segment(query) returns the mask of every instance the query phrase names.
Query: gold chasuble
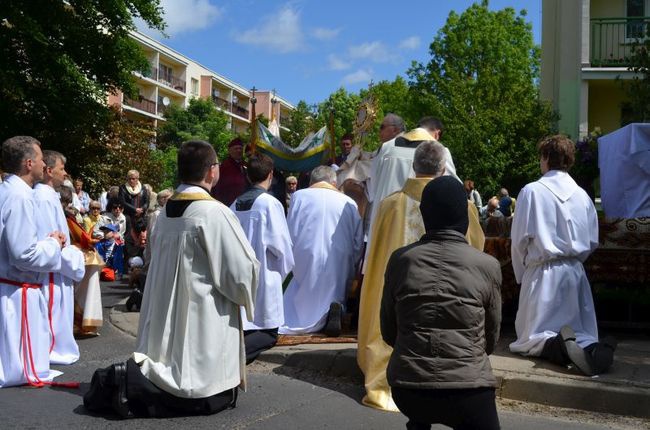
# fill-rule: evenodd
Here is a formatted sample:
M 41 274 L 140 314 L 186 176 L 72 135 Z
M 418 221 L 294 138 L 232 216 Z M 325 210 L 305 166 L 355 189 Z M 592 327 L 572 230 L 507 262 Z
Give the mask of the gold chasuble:
M 431 178 L 409 178 L 400 192 L 393 193 L 380 202 L 371 236 L 378 239 L 372 241 L 367 260 L 367 268 L 361 289 L 358 331 L 358 364 L 365 376 L 366 394 L 362 400 L 363 404 L 374 408 L 398 412 L 398 408 L 393 401 L 386 377 L 386 368 L 393 349 L 383 341 L 380 330 L 380 306 L 384 285 L 384 273 L 390 256 L 397 249 L 417 241 L 426 233 L 419 208 L 422 191 Z M 466 237 L 470 245 L 482 251 L 485 238 L 479 223 L 476 207 L 468 200 L 469 227 Z

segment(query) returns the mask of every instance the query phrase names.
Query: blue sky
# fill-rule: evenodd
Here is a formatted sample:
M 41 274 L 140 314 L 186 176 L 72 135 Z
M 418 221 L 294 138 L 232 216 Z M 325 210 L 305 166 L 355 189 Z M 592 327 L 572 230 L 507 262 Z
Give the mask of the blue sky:
M 161 0 L 168 26 L 168 38 L 148 30 L 144 32 L 188 57 L 248 88 L 275 89 L 280 96 L 295 104 L 300 100 L 305 100 L 310 104 L 322 101 L 331 93 L 342 86 L 351 92 L 367 86 L 370 81 L 391 80 L 398 75 L 404 76 L 412 61 L 425 62 L 429 60 L 428 47 L 439 29 L 443 26 L 450 11 L 461 12 L 474 2 L 467 0 L 368 1 L 312 0 L 275 1 L 267 0 Z M 513 7 L 517 12 L 523 9 L 527 11 L 527 20 L 532 23 L 536 43 L 541 43 L 541 0 L 490 0 L 490 9 Z

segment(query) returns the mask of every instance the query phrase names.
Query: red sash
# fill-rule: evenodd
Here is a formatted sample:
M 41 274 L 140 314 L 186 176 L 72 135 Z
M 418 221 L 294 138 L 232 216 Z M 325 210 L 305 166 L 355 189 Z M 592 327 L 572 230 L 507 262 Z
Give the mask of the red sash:
M 29 327 L 27 307 L 27 293 L 28 289 L 40 289 L 43 285 L 28 283 L 23 283 L 7 279 L 0 278 L 0 283 L 2 283 L 18 287 L 22 289 L 21 318 L 21 340 L 23 355 L 23 369 L 28 385 L 36 387 L 42 387 L 46 385 L 57 386 L 71 388 L 79 388 L 79 382 L 52 382 L 40 380 L 35 369 Z M 50 273 L 50 304 L 52 301 L 53 274 Z M 28 364 L 30 365 L 33 380 L 29 377 Z M 50 308 L 50 330 L 51 328 L 51 306 Z

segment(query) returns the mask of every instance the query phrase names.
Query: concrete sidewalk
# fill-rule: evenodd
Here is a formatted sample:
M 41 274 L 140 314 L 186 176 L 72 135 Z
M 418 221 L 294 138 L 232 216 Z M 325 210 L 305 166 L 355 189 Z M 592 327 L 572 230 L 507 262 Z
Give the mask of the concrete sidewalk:
M 496 394 L 503 398 L 569 408 L 646 418 L 650 418 L 650 337 L 629 335 L 619 340 L 614 365 L 609 373 L 594 377 L 579 376 L 573 369 L 565 369 L 542 361 L 514 355 L 508 351 L 508 345 L 514 337 L 507 334 L 501 337 L 497 350 L 490 358 L 494 372 L 500 383 Z M 334 377 L 346 376 L 363 383 L 363 376 L 356 362 L 357 345 L 353 343 L 339 344 L 312 344 L 276 347 L 260 355 L 259 360 L 273 363 L 324 372 Z M 110 311 L 110 322 L 128 334 L 136 337 L 139 317 L 138 312 L 127 312 L 122 302 Z

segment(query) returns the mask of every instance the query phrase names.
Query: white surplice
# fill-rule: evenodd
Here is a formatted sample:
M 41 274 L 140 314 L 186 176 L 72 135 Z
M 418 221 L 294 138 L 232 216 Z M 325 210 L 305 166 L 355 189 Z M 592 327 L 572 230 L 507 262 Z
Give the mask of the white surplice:
M 246 377 L 245 354 L 239 307 L 243 305 L 250 320 L 253 316 L 259 264 L 238 220 L 226 206 L 210 197 L 207 191 L 200 187 L 181 185 L 156 220 L 156 227 L 151 238 L 151 258 L 140 315 L 135 361 L 140 364 L 143 375 L 162 390 L 181 398 L 202 398 L 211 396 L 240 385 L 245 388 Z M 169 205 L 173 208 L 175 200 L 192 201 L 180 217 L 169 217 L 166 212 Z
M 265 192 L 255 199 L 249 210 L 236 210 L 238 198 L 230 207 L 239 220 L 244 231 L 260 263 L 259 280 L 255 305 L 254 319 L 250 320 L 246 317 L 245 310 L 242 309 L 243 330 L 256 330 L 277 328 L 284 324 L 283 294 L 282 287 L 283 281 L 294 266 L 294 260 L 292 250 L 292 245 L 282 204 L 274 197 Z
M 32 188 L 18 176 L 10 174 L 0 186 L 0 278 L 23 283 L 42 284 L 48 276 L 48 272 L 58 272 L 61 268 L 61 249 L 58 241 L 53 238 L 37 239 L 33 192 Z M 22 288 L 12 285 L 0 282 L 0 387 L 20 385 L 27 383 L 23 365 L 23 349 L 21 345 L 21 330 Z M 61 372 L 50 371 L 49 360 L 50 334 L 47 313 L 47 305 L 40 288 L 28 288 L 26 294 L 27 300 L 26 304 L 35 374 L 43 381 L 50 380 Z M 33 382 L 35 378 L 30 364 L 27 372 Z
M 84 277 L 85 269 L 83 252 L 68 242 L 61 252 L 61 270 L 53 274 L 51 327 L 54 337 L 54 344 L 50 356 L 50 362 L 56 364 L 70 364 L 76 362 L 79 357 L 79 350 L 73 334 L 74 306 L 74 282 L 78 282 Z M 61 231 L 69 239 L 69 231 L 58 193 L 50 185 L 38 184 L 34 188 L 34 206 L 39 216 L 35 218 L 38 239 L 42 240 L 50 233 L 54 231 Z M 50 293 L 50 286 L 49 279 L 46 279 L 43 285 L 43 293 L 49 307 Z
M 517 210 L 514 215 L 511 234 L 512 244 L 511 248 L 513 268 L 517 282 L 521 284 L 518 310 L 515 325 L 518 339 L 510 345 L 510 351 L 524 355 L 539 356 L 547 339 L 556 336 L 563 324 L 571 326 L 576 334 L 578 344 L 583 348 L 597 341 L 598 335 L 595 311 L 589 283 L 582 264 L 598 245 L 598 223 L 596 211 L 592 201 L 566 172 L 551 170 L 537 181 L 526 185 L 521 191 L 517 199 Z
M 353 279 L 355 266 L 360 256 L 363 240 L 362 226 L 356 203 L 350 198 L 328 184 L 320 182 L 309 188 L 297 191 L 293 195 L 287 221 L 293 244 L 293 252 L 295 263 L 292 279 L 284 295 L 285 325 L 279 329 L 282 334 L 297 334 L 315 332 L 324 327 L 331 302 L 345 303 L 347 285 Z

